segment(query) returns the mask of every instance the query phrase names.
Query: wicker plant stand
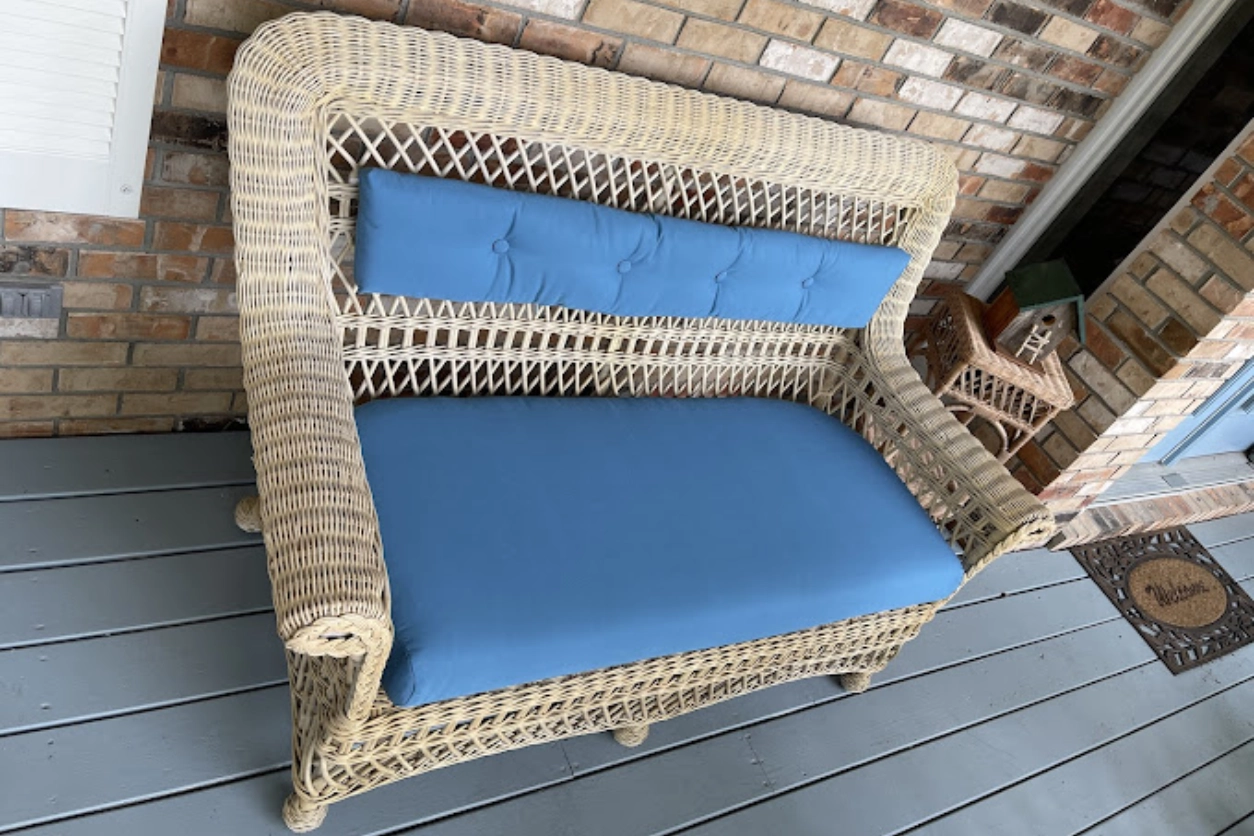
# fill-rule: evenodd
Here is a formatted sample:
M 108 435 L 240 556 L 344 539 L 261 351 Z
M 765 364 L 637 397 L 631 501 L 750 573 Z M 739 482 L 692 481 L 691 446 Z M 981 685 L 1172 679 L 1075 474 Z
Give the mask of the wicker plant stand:
M 922 353 L 927 362 L 927 385 L 968 425 L 976 416 L 984 419 L 993 427 L 999 438 L 998 461 L 1006 461 L 1060 411 L 1072 407 L 1074 397 L 1056 354 L 1050 354 L 1038 363 L 1028 364 L 996 350 L 986 338 L 981 323 L 985 303 L 956 290 L 948 290 L 937 306 L 924 329 L 912 342 L 911 353 Z
M 449 394 L 756 396 L 806 401 L 860 432 L 891 464 L 949 540 L 968 577 L 1008 549 L 1042 538 L 1053 528 L 1050 516 L 928 391 L 907 361 L 901 337 L 908 304 L 954 203 L 954 166 L 928 146 L 494 46 L 323 13 L 291 16 L 261 27 L 239 53 L 230 80 L 231 171 L 243 356 L 260 500 L 239 517 L 264 532 L 279 634 L 287 647 L 293 706 L 293 793 L 283 811 L 293 830 L 316 828 L 330 803 L 401 778 L 464 760 L 577 734 L 614 730 L 627 746 L 641 743 L 650 723 L 782 681 L 833 673 L 860 690 L 934 614 L 939 601 L 737 645 L 628 664 L 415 708 L 396 708 L 378 685 L 393 641 L 388 576 L 354 422 L 354 404 L 379 396 Z M 619 317 L 537 306 L 453 303 L 358 294 L 351 274 L 358 169 L 377 165 L 726 224 L 741 224 L 902 247 L 913 259 L 866 329 L 856 331 L 768 322 Z

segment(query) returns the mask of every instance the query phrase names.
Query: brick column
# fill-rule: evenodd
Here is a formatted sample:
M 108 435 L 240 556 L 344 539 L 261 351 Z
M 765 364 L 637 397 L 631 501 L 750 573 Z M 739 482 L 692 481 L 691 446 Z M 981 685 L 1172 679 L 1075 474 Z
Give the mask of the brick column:
M 1064 523 L 1077 515 L 1144 454 L 1204 402 L 1254 353 L 1254 128 L 1252 121 L 1181 200 L 1089 301 L 1087 345 L 1070 340 L 1060 349 L 1078 406 L 1060 415 L 1010 462 L 1014 475 L 1047 502 Z M 1083 539 L 1097 539 L 1104 529 L 1087 521 Z

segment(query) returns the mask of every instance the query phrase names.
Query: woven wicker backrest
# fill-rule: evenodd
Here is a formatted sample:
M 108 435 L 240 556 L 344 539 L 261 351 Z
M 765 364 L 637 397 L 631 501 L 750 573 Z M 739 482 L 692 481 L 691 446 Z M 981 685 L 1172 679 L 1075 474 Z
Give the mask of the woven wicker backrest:
M 824 377 L 854 335 L 832 328 L 781 323 L 668 317 L 630 318 L 541 306 L 450 302 L 358 294 L 352 273 L 358 170 L 377 167 L 583 200 L 629 210 L 657 212 L 707 222 L 784 230 L 834 239 L 901 247 L 916 256 L 891 297 L 899 304 L 880 323 L 899 338 L 906 307 L 937 234 L 953 168 L 925 146 L 843 129 L 827 123 L 527 55 L 435 35 L 427 41 L 429 84 L 449 92 L 393 112 L 357 101 L 329 102 L 325 110 L 324 166 L 330 280 L 355 400 L 400 394 L 470 394 L 771 396 L 818 402 Z M 865 174 L 917 162 L 917 170 L 897 171 L 898 193 L 881 193 L 850 176 L 841 185 L 822 175 L 825 145 L 829 154 L 863 156 Z M 579 128 L 592 113 L 620 121 L 623 129 L 602 135 Z M 532 113 L 572 123 L 555 139 Z M 492 84 L 476 85 L 464 62 L 468 54 Z M 778 159 L 772 159 L 770 142 L 778 142 Z

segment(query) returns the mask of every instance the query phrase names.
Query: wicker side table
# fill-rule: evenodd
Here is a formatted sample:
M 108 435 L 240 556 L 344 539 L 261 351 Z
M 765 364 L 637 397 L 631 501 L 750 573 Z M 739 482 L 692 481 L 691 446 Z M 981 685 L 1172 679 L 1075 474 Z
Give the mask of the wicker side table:
M 1000 439 L 1000 449 L 994 452 L 1003 463 L 1016 452 L 1058 412 L 1073 405 L 1074 398 L 1057 355 L 1051 354 L 1036 364 L 1029 364 L 995 350 L 986 337 L 981 325 L 984 303 L 954 289 L 946 293 L 922 332 L 911 341 L 911 353 L 924 355 L 927 363 L 927 384 L 965 424 L 980 416 L 995 429 Z

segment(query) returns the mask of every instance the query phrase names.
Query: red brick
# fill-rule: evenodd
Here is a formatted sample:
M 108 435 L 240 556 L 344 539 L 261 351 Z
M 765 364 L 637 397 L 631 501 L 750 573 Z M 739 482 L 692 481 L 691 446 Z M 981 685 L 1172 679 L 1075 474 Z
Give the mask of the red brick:
M 153 248 L 159 250 L 168 250 L 217 253 L 228 253 L 232 251 L 234 243 L 232 229 L 228 226 L 213 226 L 160 221 L 156 222 Z
M 224 187 L 229 184 L 229 164 L 226 154 L 165 151 L 163 158 L 161 179 L 168 182 L 202 186 L 217 186 Z
M 5 215 L 4 232 L 9 242 L 26 241 L 89 244 L 108 246 L 139 247 L 143 244 L 145 225 L 143 221 L 134 221 L 61 213 L 8 210 Z
M 51 391 L 53 370 L 49 369 L 5 369 L 0 375 L 0 393 L 13 394 L 27 394 Z
M 1214 175 L 1214 180 L 1224 186 L 1230 186 L 1232 182 L 1243 170 L 1239 162 L 1233 158 L 1229 158 L 1222 163 L 1216 171 Z
M 156 255 L 144 253 L 82 252 L 79 259 L 78 274 L 84 278 L 118 278 L 198 283 L 203 280 L 209 265 L 208 259 L 191 256 L 167 255 Z
M 134 288 L 127 284 L 107 282 L 68 282 L 63 285 L 63 306 L 67 309 L 112 310 L 130 308 Z
M 944 16 L 941 13 L 901 0 L 882 0 L 870 18 L 872 22 L 901 33 L 924 39 L 930 39 L 940 26 Z
M 139 391 L 159 392 L 172 391 L 178 386 L 178 369 L 161 369 L 111 368 L 107 369 L 75 368 L 61 370 L 58 379 L 58 390 L 65 392 L 106 392 Z
M 0 343 L 0 366 L 100 366 L 125 364 L 127 355 L 127 343 L 110 342 L 13 341 Z
M 146 217 L 160 217 L 180 219 L 212 221 L 216 218 L 220 196 L 218 192 L 188 189 L 181 189 L 146 186 L 141 199 L 140 214 Z
M 133 363 L 138 366 L 213 367 L 235 367 L 240 365 L 240 349 L 239 345 L 205 343 L 139 343 L 134 346 Z M 5 345 L 0 344 L 0 362 L 3 362 Z
M 1235 198 L 1247 207 L 1254 210 L 1254 173 L 1247 172 L 1238 180 L 1231 185 L 1231 192 Z
M 1018 457 L 1027 467 L 1035 479 L 1041 484 L 1047 486 L 1058 478 L 1060 472 L 1050 460 L 1036 441 L 1030 441 L 1018 451 Z
M 50 421 L 20 421 L 16 422 L 0 422 L 0 438 L 40 438 L 51 437 L 54 433 L 54 424 Z
M 0 277 L 18 275 L 61 277 L 66 275 L 69 261 L 69 249 L 26 245 L 8 245 L 0 244 Z
M 879 67 L 852 61 L 845 61 L 840 66 L 830 83 L 835 87 L 857 89 L 877 96 L 890 97 L 894 95 L 898 82 L 903 78 L 902 74 Z
M 1131 351 L 1139 359 L 1157 376 L 1161 376 L 1175 365 L 1175 360 L 1162 345 L 1158 343 L 1143 326 L 1123 311 L 1118 311 L 1107 321 L 1110 329 Z
M 235 285 L 237 280 L 236 269 L 233 259 L 228 258 L 226 259 L 214 259 L 211 274 L 210 281 L 216 284 Z
M 232 393 L 181 392 L 164 394 L 123 394 L 120 413 L 124 415 L 159 415 L 178 414 L 193 415 L 225 413 L 230 410 Z
M 1094 89 L 1113 97 L 1117 96 L 1125 89 L 1131 77 L 1106 68 L 1093 84 Z
M 1087 20 L 1100 26 L 1125 35 L 1129 34 L 1140 20 L 1140 16 L 1133 12 L 1118 5 L 1110 0 L 1096 0 L 1085 15 Z
M 710 61 L 701 57 L 677 52 L 650 45 L 632 42 L 627 44 L 625 51 L 617 66 L 617 71 L 673 83 L 691 88 L 698 86 L 710 65 Z
M 1103 69 L 1100 65 L 1085 61 L 1074 56 L 1060 55 L 1050 67 L 1049 73 L 1054 76 L 1070 82 L 1085 85 L 1092 85 L 1102 73 Z
M 196 339 L 206 341 L 233 342 L 239 342 L 239 322 L 238 317 L 211 316 L 200 317 L 197 323 L 195 334 Z
M 161 64 L 199 70 L 224 75 L 232 68 L 235 53 L 242 40 L 180 29 L 165 29 L 160 56 Z
M 220 369 L 187 369 L 184 373 L 184 382 L 183 389 L 189 390 L 234 391 L 242 388 L 242 368 L 222 368 Z
M 1250 134 L 1252 135 L 1244 141 L 1237 151 L 1237 155 L 1246 161 L 1249 165 L 1254 165 L 1254 134 Z
M 1086 346 L 1106 368 L 1115 369 L 1122 362 L 1126 355 L 1106 334 L 1100 323 L 1090 315 L 1087 319 L 1086 338 Z
M 0 396 L 0 420 L 32 420 L 113 415 L 117 408 L 117 394 L 98 394 L 96 395 L 56 395 Z
M 1179 356 L 1183 357 L 1188 355 L 1199 342 L 1199 337 L 1192 332 L 1186 325 L 1173 316 L 1160 328 L 1159 335 L 1164 343 Z
M 334 11 L 343 14 L 359 15 L 377 20 L 393 20 L 398 14 L 401 4 L 401 0 L 306 0 L 305 4 Z
M 191 322 L 189 317 L 155 316 L 147 314 L 76 314 L 69 314 L 67 322 L 67 336 L 76 339 L 134 339 L 177 340 L 186 339 L 190 333 Z
M 113 418 L 63 420 L 58 423 L 58 435 L 68 436 L 149 433 L 165 433 L 174 430 L 174 419 L 170 417 L 148 418 Z
M 1056 168 L 1044 166 L 1033 163 L 1029 163 L 1020 171 L 1019 178 L 1041 183 L 1048 182 L 1056 172 Z
M 621 39 L 545 20 L 533 19 L 527 23 L 519 43 L 520 47 L 529 51 L 601 67 L 608 67 L 613 64 L 623 46 Z

